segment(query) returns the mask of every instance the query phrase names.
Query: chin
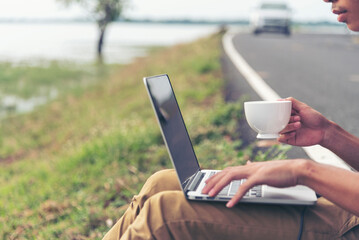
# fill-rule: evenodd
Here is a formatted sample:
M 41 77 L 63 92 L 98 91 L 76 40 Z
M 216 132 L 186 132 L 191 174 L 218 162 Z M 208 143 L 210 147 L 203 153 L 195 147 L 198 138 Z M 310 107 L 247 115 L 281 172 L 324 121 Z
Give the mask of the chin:
M 357 32 L 359 32 L 359 23 L 357 24 L 347 24 L 347 27 L 351 30 Z

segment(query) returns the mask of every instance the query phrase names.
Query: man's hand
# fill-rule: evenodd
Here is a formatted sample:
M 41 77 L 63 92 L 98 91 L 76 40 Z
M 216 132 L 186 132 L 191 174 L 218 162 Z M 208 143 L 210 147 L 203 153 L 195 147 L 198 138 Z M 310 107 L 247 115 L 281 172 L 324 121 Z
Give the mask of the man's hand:
M 203 194 L 207 194 L 212 197 L 217 195 L 220 191 L 232 181 L 242 179 L 247 179 L 239 188 L 234 197 L 227 203 L 227 207 L 233 207 L 253 186 L 264 184 L 275 187 L 290 187 L 298 184 L 298 165 L 306 160 L 276 160 L 278 161 L 260 162 L 255 163 L 249 162 L 244 166 L 229 167 L 211 177 L 206 181 L 206 185 L 202 191 Z
M 292 101 L 292 115 L 290 119 L 289 123 L 285 129 L 281 131 L 280 136 L 278 139 L 279 142 L 285 143 L 296 146 L 310 146 L 318 144 L 323 144 L 325 140 L 325 134 L 331 123 L 323 115 L 307 105 L 291 97 L 292 98 L 284 99 Z

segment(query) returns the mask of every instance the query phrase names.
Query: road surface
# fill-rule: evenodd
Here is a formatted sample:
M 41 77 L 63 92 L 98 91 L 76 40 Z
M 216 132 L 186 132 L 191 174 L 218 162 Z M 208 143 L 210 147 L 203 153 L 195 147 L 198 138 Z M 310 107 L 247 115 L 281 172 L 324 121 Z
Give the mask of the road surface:
M 235 49 L 272 89 L 282 97 L 292 96 L 307 103 L 355 135 L 359 136 L 359 107 L 357 107 L 359 92 L 359 44 L 355 43 L 353 36 L 347 35 L 341 35 L 295 34 L 290 37 L 273 34 L 265 34 L 257 36 L 241 33 L 234 36 L 233 41 Z M 238 83 L 238 95 L 248 94 L 252 100 L 261 99 L 245 82 L 242 75 L 235 71 L 229 60 L 223 56 L 224 70 L 226 78 L 237 79 Z M 302 155 L 296 153 L 294 155 Z

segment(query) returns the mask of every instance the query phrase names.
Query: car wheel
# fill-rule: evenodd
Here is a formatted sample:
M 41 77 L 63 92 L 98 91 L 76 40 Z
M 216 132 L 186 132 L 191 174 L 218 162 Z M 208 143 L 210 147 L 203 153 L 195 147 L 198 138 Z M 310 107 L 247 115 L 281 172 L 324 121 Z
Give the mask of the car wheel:
M 255 29 L 253 32 L 254 35 L 257 35 L 261 33 L 262 32 L 258 29 Z
M 292 35 L 291 34 L 291 32 L 289 28 L 285 28 L 284 30 L 284 34 L 288 36 Z

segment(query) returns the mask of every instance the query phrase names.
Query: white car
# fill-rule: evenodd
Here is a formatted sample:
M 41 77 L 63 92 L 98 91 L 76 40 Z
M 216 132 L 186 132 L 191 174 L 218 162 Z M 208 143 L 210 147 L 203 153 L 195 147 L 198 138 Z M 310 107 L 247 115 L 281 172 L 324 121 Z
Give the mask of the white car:
M 272 2 L 265 2 L 260 5 L 259 8 L 254 11 L 251 17 L 251 24 L 252 30 L 254 34 L 258 34 L 262 32 L 278 32 L 283 33 L 290 36 L 291 30 L 290 32 L 291 22 L 291 11 L 286 3 Z

